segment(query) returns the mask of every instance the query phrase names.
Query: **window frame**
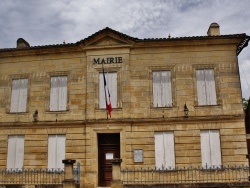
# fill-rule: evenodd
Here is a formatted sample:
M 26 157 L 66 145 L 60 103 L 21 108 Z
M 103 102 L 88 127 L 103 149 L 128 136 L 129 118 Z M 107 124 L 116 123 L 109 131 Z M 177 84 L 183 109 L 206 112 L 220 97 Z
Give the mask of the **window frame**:
M 51 170 L 63 170 L 64 168 L 64 164 L 63 166 L 62 160 L 64 160 L 66 155 L 66 134 L 49 134 L 48 137 L 48 159 L 47 157 L 48 163 L 48 169 Z M 58 145 L 60 141 L 58 141 L 58 138 L 62 138 L 63 140 L 63 148 L 59 148 Z M 63 152 L 64 153 L 60 154 L 59 153 L 60 157 L 58 156 L 58 150 L 63 150 Z M 53 160 L 50 158 L 53 157 Z M 53 143 L 50 142 L 54 141 L 53 142 Z M 57 159 L 60 158 L 61 157 L 61 159 Z M 55 140 L 54 138 L 55 136 Z
M 29 97 L 30 81 L 29 77 L 25 76 L 22 77 L 18 76 L 12 76 L 10 80 L 10 88 L 9 101 L 8 112 L 12 114 L 14 114 L 27 113 L 28 111 L 28 99 Z M 12 108 L 15 108 L 11 106 L 13 106 L 13 102 L 12 101 L 14 93 L 12 92 L 14 92 L 13 87 L 14 81 L 15 81 L 18 80 L 20 82 L 22 80 L 27 80 L 26 87 L 26 92 L 25 96 L 26 95 L 25 99 L 25 107 L 19 111 L 19 106 L 18 108 L 17 106 L 18 109 L 16 110 Z M 19 88 L 18 89 L 18 93 L 19 91 L 18 98 L 20 99 L 21 95 L 20 97 L 20 88 Z M 19 101 L 18 103 L 18 106 L 20 105 Z M 17 87 L 20 87 L 20 83 L 19 82 L 19 86 Z M 22 103 L 20 104 L 24 104 L 24 103 Z
M 168 169 L 170 170 L 175 168 L 176 164 L 175 145 L 175 136 L 174 131 L 158 131 L 154 133 L 154 139 L 155 157 L 155 165 L 157 169 Z M 160 151 L 163 151 L 163 154 L 160 154 L 159 156 Z M 163 139 L 167 139 L 166 141 Z M 170 141 L 171 139 L 172 143 Z M 170 160 L 168 158 L 169 156 Z M 163 143 L 158 143 L 161 142 Z M 161 144 L 163 145 L 160 145 Z M 164 145 L 165 144 L 167 145 Z
M 49 93 L 48 91 L 49 95 L 48 106 L 48 111 L 51 112 L 64 112 L 70 110 L 68 109 L 69 105 L 69 78 L 68 74 L 59 73 L 57 74 L 53 74 L 49 75 Z M 51 106 L 53 105 L 51 105 L 52 97 L 51 99 L 52 93 L 52 78 L 59 78 L 62 77 L 60 78 L 66 77 L 67 79 L 66 90 L 65 94 L 66 92 L 65 103 L 65 109 L 59 109 L 58 104 L 59 106 L 59 102 L 58 101 L 57 108 L 58 109 L 53 110 Z M 59 96 L 59 93 L 58 94 Z
M 201 151 L 201 155 L 202 167 L 205 168 L 216 168 L 221 167 L 222 163 L 222 154 L 221 141 L 221 137 L 220 130 L 216 129 L 209 129 L 207 130 L 200 130 L 200 139 Z M 214 138 L 214 136 L 216 133 L 216 138 Z M 214 159 L 217 157 L 219 157 L 219 159 Z M 207 135 L 203 136 L 205 135 L 203 134 L 209 134 Z M 208 155 L 209 157 L 209 158 L 207 157 Z
M 155 108 L 172 108 L 174 106 L 173 89 L 173 79 L 172 72 L 171 70 L 163 69 L 160 70 L 158 69 L 154 70 L 152 70 L 151 73 L 152 91 L 151 89 L 152 93 L 152 98 L 151 96 L 152 103 L 152 107 Z M 171 102 L 171 105 L 163 106 L 156 106 L 154 102 L 155 101 L 154 88 L 154 73 L 164 73 L 162 72 L 166 72 L 168 77 L 170 78 L 166 78 L 170 80 L 170 85 L 171 91 L 167 91 L 166 94 L 171 93 L 171 98 L 170 96 L 171 100 L 170 98 Z M 161 97 L 161 101 L 163 101 L 163 97 L 162 95 Z M 166 103 L 170 104 L 170 101 L 166 102 Z M 162 90 L 162 86 L 160 86 L 161 91 Z M 167 101 L 167 96 L 166 99 L 164 101 Z M 161 81 L 163 80 L 161 79 L 160 79 Z M 167 87 L 169 87 L 168 85 Z
M 8 141 L 7 148 L 7 156 L 6 169 L 12 171 L 22 171 L 24 163 L 25 142 L 25 136 L 23 135 L 8 135 L 7 143 Z M 13 143 L 14 144 L 14 148 L 13 145 Z M 16 164 L 19 163 L 21 164 Z M 20 139 L 21 137 L 21 141 Z M 13 140 L 14 138 L 15 140 Z M 14 141 L 14 143 L 12 142 Z M 20 151 L 21 149 L 21 153 Z M 17 140 L 18 139 L 20 140 Z

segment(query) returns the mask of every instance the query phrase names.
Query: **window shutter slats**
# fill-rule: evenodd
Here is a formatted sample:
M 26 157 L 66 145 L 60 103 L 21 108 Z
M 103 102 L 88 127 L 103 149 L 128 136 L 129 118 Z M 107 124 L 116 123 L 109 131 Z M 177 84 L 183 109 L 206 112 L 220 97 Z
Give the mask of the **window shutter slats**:
M 217 167 L 221 165 L 222 164 L 221 157 L 221 153 L 220 138 L 219 131 L 217 130 L 211 130 L 210 133 L 210 141 L 211 149 L 211 153 L 213 153 L 213 155 L 211 155 L 211 163 L 213 166 L 217 166 Z
M 18 112 L 19 100 L 19 84 L 20 80 L 18 78 L 17 80 L 13 80 L 12 82 L 12 86 L 11 101 L 10 112 Z
M 63 165 L 62 160 L 66 159 L 65 158 L 65 139 L 66 141 L 65 135 L 57 135 L 57 146 L 56 150 L 57 150 L 56 156 L 57 154 L 56 159 L 57 165 L 56 163 L 56 168 L 63 169 L 64 167 L 64 163 Z
M 153 103 L 154 107 L 168 107 L 172 106 L 172 91 L 171 76 L 171 72 L 169 71 L 154 71 L 152 75 L 153 75 Z
M 24 136 L 17 136 L 16 139 L 16 154 L 15 158 L 16 156 L 15 161 L 16 161 L 15 164 L 15 168 L 21 169 L 22 168 L 23 168 L 24 152 Z
M 156 168 L 161 168 L 159 169 L 166 168 L 174 168 L 175 166 L 175 158 L 174 139 L 174 135 L 172 131 L 168 132 L 156 132 L 155 135 L 155 160 Z
M 210 105 L 215 105 L 217 104 L 216 97 L 215 81 L 214 78 L 214 71 L 213 69 L 209 69 L 205 71 L 205 80 L 207 95 L 207 104 Z
M 55 77 L 51 77 L 51 84 L 50 101 L 50 111 L 62 111 L 67 109 L 67 76 L 53 76 Z
M 19 99 L 18 112 L 26 112 L 27 100 L 27 95 L 28 83 L 28 79 L 20 79 L 19 86 Z

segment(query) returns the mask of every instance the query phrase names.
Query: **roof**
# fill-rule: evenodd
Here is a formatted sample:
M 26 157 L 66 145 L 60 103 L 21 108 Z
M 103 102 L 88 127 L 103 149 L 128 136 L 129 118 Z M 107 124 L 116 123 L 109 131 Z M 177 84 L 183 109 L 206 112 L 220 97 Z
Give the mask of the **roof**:
M 238 38 L 242 38 L 242 42 L 238 45 L 237 54 L 237 55 L 241 52 L 243 48 L 247 46 L 250 39 L 250 36 L 248 36 L 244 33 L 240 34 L 220 35 L 212 36 L 199 36 L 179 37 L 158 38 L 147 38 L 141 39 L 132 37 L 123 33 L 119 32 L 108 27 L 105 28 L 91 35 L 86 38 L 75 43 L 59 44 L 46 45 L 38 46 L 31 46 L 27 48 L 20 48 L 22 49 L 16 48 L 4 48 L 0 49 L 0 52 L 14 51 L 19 50 L 35 49 L 46 48 L 54 48 L 61 47 L 74 46 L 78 46 L 86 43 L 101 35 L 107 35 L 112 34 L 117 36 L 125 40 L 135 42 L 159 42 L 181 40 L 192 40 L 213 39 L 219 39 Z

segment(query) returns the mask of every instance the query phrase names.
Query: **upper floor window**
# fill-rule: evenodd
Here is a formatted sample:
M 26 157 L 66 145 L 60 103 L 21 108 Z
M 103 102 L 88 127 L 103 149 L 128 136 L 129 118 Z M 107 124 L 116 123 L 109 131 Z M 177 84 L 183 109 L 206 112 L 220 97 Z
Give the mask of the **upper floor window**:
M 11 99 L 10 112 L 26 112 L 27 100 L 27 95 L 28 79 L 14 79 L 12 80 L 12 84 Z
M 99 72 L 99 107 L 100 109 L 104 109 L 108 107 L 106 106 L 111 104 L 112 108 L 117 108 L 117 72 L 104 72 L 106 73 L 101 72 L 100 74 Z M 105 75 L 105 79 L 104 81 L 104 77 Z
M 198 105 L 216 105 L 217 103 L 216 93 L 215 82 L 214 73 L 214 69 L 199 69 L 201 70 L 196 70 L 197 87 L 198 101 Z
M 64 168 L 64 164 L 62 162 L 63 159 L 65 159 L 65 148 L 66 136 L 64 135 L 49 135 L 48 142 L 48 168 L 51 169 L 62 169 Z
M 153 106 L 156 107 L 171 107 L 172 105 L 172 91 L 171 76 L 171 72 L 169 71 L 154 71 L 153 74 Z
M 24 152 L 24 136 L 22 135 L 12 135 L 8 137 L 8 144 L 7 161 L 7 169 L 13 169 L 20 170 L 23 168 Z
M 67 108 L 67 76 L 55 76 L 51 77 L 51 83 L 50 100 L 50 111 L 65 111 Z
M 155 135 L 155 158 L 156 168 L 162 169 L 171 168 L 175 168 L 175 158 L 174 139 L 174 132 L 172 131 L 169 131 L 165 132 L 156 132 Z
M 205 167 L 219 167 L 221 164 L 221 152 L 220 139 L 220 135 L 219 130 L 204 130 L 200 132 L 201 136 L 201 146 L 202 162 L 202 166 Z

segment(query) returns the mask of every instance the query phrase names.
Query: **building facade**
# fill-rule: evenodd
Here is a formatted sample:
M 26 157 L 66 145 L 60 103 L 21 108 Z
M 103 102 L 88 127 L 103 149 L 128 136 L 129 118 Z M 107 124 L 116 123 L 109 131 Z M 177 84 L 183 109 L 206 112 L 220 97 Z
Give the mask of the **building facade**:
M 219 167 L 223 165 L 248 164 L 246 156 L 247 151 L 243 109 L 237 56 L 246 45 L 250 38 L 245 34 L 220 35 L 219 25 L 214 23 L 209 26 L 208 36 L 154 39 L 142 39 L 134 38 L 109 28 L 104 29 L 76 43 L 42 46 L 31 46 L 24 39 L 18 39 L 16 48 L 6 49 L 0 49 L 0 168 L 14 169 L 29 168 L 41 168 L 58 169 L 63 168 L 62 159 L 74 159 L 81 164 L 81 186 L 90 187 L 109 186 L 112 175 L 111 168 L 111 159 L 122 158 L 121 168 L 133 168 L 154 167 L 162 169 L 173 169 L 186 166 Z

